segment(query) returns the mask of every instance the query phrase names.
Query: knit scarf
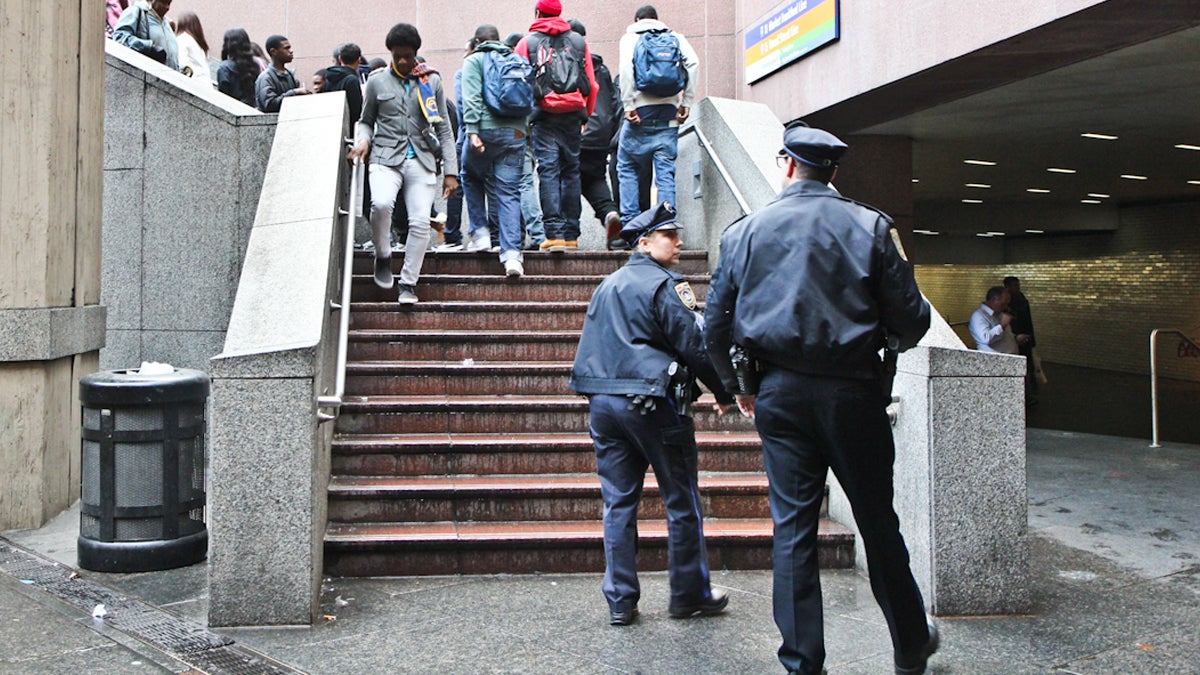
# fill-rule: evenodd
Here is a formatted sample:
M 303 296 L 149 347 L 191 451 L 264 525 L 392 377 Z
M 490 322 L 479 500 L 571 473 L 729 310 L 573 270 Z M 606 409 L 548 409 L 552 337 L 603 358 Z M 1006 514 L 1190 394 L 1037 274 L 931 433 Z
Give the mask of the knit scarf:
M 419 91 L 419 101 L 420 107 L 428 123 L 432 125 L 443 121 L 436 99 L 436 96 L 429 81 L 429 75 L 437 73 L 437 71 L 429 68 L 425 63 L 416 63 L 407 79 L 416 80 Z M 399 77 L 404 78 L 396 69 L 394 62 L 391 67 L 394 74 Z

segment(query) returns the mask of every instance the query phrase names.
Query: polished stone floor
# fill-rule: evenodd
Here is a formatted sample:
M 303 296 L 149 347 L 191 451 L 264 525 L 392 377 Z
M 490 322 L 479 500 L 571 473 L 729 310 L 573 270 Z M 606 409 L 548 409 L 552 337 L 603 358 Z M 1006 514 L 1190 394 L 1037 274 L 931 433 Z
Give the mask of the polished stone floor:
M 1032 429 L 1027 433 L 1031 583 L 1036 606 L 1024 617 L 941 617 L 943 649 L 930 661 L 931 673 L 1200 673 L 1200 447 L 1179 445 L 1150 450 L 1144 440 Z M 664 573 L 644 574 L 640 621 L 627 629 L 607 626 L 599 574 L 327 580 L 322 599 L 323 621 L 311 628 L 217 630 L 221 635 L 297 669 L 314 673 L 782 673 L 773 654 L 779 640 L 771 619 L 769 571 L 717 571 L 713 582 L 731 591 L 730 611 L 717 617 L 679 621 L 666 617 L 667 581 Z M 0 673 L 181 671 L 185 667 L 144 644 L 129 639 L 13 577 L 0 572 Z M 864 576 L 850 570 L 822 573 L 829 672 L 834 673 L 891 673 L 887 631 Z M 121 575 L 85 573 L 86 577 L 202 625 L 207 611 L 202 564 L 176 571 Z M 3 533 L 10 542 L 66 565 L 73 564 L 77 513 L 69 513 L 40 530 Z

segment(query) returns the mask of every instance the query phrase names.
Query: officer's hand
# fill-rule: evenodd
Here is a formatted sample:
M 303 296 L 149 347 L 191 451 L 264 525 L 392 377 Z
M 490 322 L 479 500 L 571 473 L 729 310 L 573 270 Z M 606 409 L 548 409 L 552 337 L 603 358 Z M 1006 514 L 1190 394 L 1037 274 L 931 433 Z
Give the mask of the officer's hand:
M 629 123 L 634 124 L 640 124 L 641 120 L 639 115 L 636 110 L 631 111 L 627 111 L 625 114 L 625 118 Z
M 730 413 L 738 408 L 737 402 L 728 404 L 714 403 L 714 410 L 719 417 Z
M 745 417 L 754 419 L 755 415 L 755 395 L 749 394 L 736 394 L 735 396 L 738 408 Z
M 469 144 L 473 152 L 481 155 L 485 152 L 486 148 L 481 138 L 478 134 L 469 134 Z
M 678 124 L 682 124 L 688 119 L 690 112 L 690 108 L 681 106 L 677 110 L 676 121 Z

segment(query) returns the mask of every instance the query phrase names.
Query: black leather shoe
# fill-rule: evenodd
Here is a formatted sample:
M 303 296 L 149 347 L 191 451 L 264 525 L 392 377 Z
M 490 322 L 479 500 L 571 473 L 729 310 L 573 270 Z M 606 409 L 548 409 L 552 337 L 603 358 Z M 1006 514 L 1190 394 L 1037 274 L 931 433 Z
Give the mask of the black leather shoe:
M 629 625 L 633 623 L 638 615 L 638 608 L 635 606 L 628 610 L 610 610 L 610 625 L 621 626 Z
M 895 659 L 895 674 L 900 675 L 921 675 L 926 672 L 928 658 L 938 650 L 940 642 L 938 627 L 932 616 L 926 615 L 929 635 L 928 641 L 916 656 L 905 657 L 897 655 Z
M 708 598 L 692 604 L 684 605 L 678 605 L 672 604 L 669 608 L 670 618 L 679 619 L 689 618 L 696 615 L 705 616 L 714 615 L 722 612 L 726 608 L 729 599 L 727 591 L 714 588 Z

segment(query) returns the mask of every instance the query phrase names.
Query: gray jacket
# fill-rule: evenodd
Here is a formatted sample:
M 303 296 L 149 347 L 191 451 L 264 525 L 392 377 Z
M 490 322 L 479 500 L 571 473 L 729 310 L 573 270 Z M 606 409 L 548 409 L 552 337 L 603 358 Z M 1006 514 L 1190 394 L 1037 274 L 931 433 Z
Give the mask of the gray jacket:
M 155 51 L 165 52 L 164 64 L 175 70 L 179 70 L 178 57 L 178 46 L 175 35 L 160 17 L 144 2 L 138 2 L 131 5 L 122 13 L 114 29 L 113 40 L 152 58 Z
M 405 159 L 409 145 L 414 149 L 416 158 L 425 169 L 437 173 L 439 154 L 443 164 L 442 171 L 446 176 L 457 175 L 459 170 L 441 77 L 434 72 L 428 76 L 443 121 L 431 127 L 420 107 L 418 82 L 413 80 L 409 91 L 405 91 L 403 80 L 389 68 L 370 77 L 365 88 L 362 115 L 356 127 L 356 140 L 368 140 L 371 145 L 369 161 L 391 167 L 398 167 Z

